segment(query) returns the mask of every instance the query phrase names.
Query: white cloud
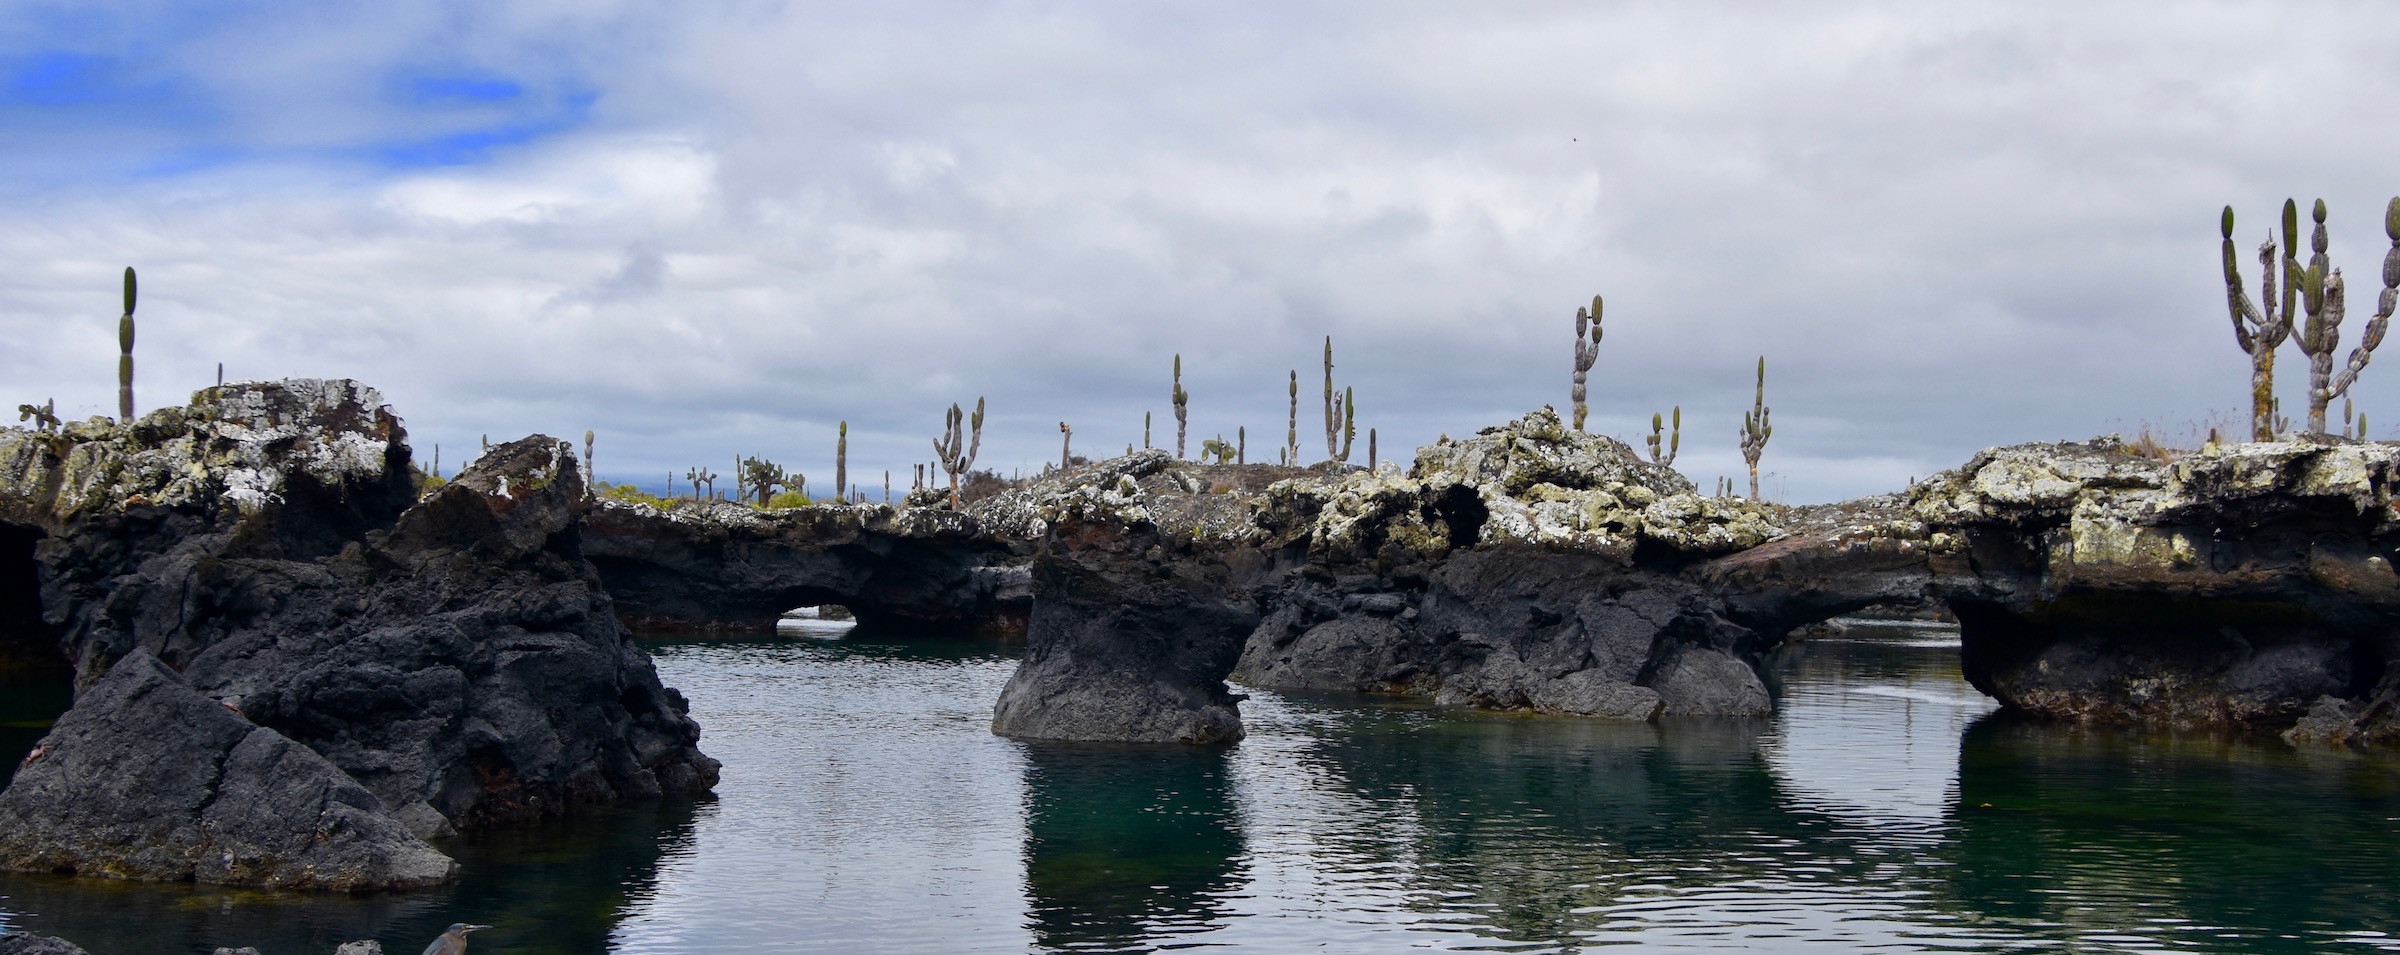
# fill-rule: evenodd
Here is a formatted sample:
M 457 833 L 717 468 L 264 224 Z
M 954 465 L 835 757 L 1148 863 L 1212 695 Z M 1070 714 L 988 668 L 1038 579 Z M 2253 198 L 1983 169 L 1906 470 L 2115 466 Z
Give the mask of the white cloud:
M 813 471 L 829 468 L 833 423 L 849 419 L 857 469 L 908 471 L 950 402 L 992 401 L 984 460 L 1006 469 L 1050 460 L 1062 417 L 1091 450 L 1137 442 L 1144 409 L 1170 444 L 1166 366 L 1181 352 L 1197 440 L 1247 424 L 1259 449 L 1281 442 L 1286 370 L 1301 371 L 1306 448 L 1325 334 L 1387 453 L 1565 400 L 1571 314 L 1597 291 L 1609 301 L 1594 419 L 1638 445 L 1651 411 L 1685 408 L 1685 469 L 1699 483 L 1742 471 L 1731 440 L 1762 353 L 1780 426 L 1765 459 L 1795 501 L 1872 492 L 1959 462 L 1982 445 L 2240 417 L 2247 365 L 2228 340 L 2213 228 L 2219 205 L 2237 206 L 2246 251 L 2287 194 L 2334 208 L 2334 257 L 2364 284 L 2388 244 L 2378 228 L 2396 132 L 2376 118 L 2400 86 L 2376 47 L 2400 22 L 2379 7 L 2228 5 L 2178 11 L 2074 6 L 1308 7 L 727 6 L 580 16 L 528 4 L 496 8 L 465 26 L 397 19 L 303 25 L 277 35 L 343 55 L 264 58 L 205 74 L 248 141 L 317 145 L 178 174 L 123 179 L 94 151 L 91 176 L 0 207 L 0 332 L 23 346 L 0 357 L 12 389 L 92 414 L 113 405 L 112 274 L 128 261 L 144 269 L 144 403 L 206 383 L 219 359 L 236 375 L 353 374 L 385 388 L 424 442 L 599 429 L 604 466 L 641 474 L 760 451 Z M 387 171 L 346 157 L 325 135 L 381 143 L 418 127 L 344 94 L 453 39 L 457 61 L 486 72 L 528 62 L 528 89 L 593 89 L 589 120 L 461 165 Z M 2362 377 L 2357 403 L 2387 421 L 2400 356 Z

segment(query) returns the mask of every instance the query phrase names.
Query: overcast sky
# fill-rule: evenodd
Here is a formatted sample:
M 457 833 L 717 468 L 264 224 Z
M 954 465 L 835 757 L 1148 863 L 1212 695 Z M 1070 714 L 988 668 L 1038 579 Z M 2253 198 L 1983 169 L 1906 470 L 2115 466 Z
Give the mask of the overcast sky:
M 113 413 L 118 270 L 141 270 L 137 393 L 145 411 L 229 378 L 356 377 L 384 390 L 425 456 L 438 441 L 448 472 L 480 438 L 598 431 L 601 476 L 657 487 L 668 473 L 760 452 L 829 484 L 836 422 L 850 421 L 853 479 L 925 460 L 949 403 L 990 402 L 980 466 L 1033 469 L 1057 456 L 1060 420 L 1074 423 L 1078 452 L 1121 453 L 1152 411 L 1157 442 L 1172 446 L 1169 364 L 1183 355 L 1193 443 L 1247 425 L 1251 458 L 1272 460 L 1285 432 L 1287 372 L 1301 372 L 1303 454 L 1323 457 L 1320 347 L 1334 337 L 1337 385 L 1353 388 L 1386 458 L 1568 399 L 1574 309 L 1603 293 L 1606 334 L 1591 390 L 1593 426 L 1639 445 L 1653 411 L 1684 409 L 1682 471 L 1704 487 L 1743 470 L 1735 436 L 1763 353 L 1776 431 L 1762 462 L 1770 492 L 1797 504 L 1889 490 L 1992 445 L 2156 428 L 2176 437 L 2247 419 L 2248 361 L 2232 343 L 2218 261 L 2218 210 L 2233 203 L 2245 267 L 2286 196 L 2328 201 L 2335 263 L 2354 278 L 2345 352 L 2374 308 L 2385 201 L 2400 190 L 2400 5 L 1141 3 L 77 3 L 0 2 L 0 376 L 7 404 L 52 397 L 73 416 Z M 2382 438 L 2400 433 L 2400 353 L 2369 367 L 2354 396 Z M 2304 357 L 2286 345 L 2282 400 L 2298 418 Z

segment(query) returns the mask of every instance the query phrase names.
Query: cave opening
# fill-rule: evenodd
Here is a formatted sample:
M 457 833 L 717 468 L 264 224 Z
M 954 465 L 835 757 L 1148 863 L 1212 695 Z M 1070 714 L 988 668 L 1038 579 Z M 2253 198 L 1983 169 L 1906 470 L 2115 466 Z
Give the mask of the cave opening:
M 21 762 L 72 702 L 73 668 L 58 644 L 54 630 L 43 620 L 36 547 L 45 534 L 38 528 L 0 523 L 0 787 L 5 787 Z

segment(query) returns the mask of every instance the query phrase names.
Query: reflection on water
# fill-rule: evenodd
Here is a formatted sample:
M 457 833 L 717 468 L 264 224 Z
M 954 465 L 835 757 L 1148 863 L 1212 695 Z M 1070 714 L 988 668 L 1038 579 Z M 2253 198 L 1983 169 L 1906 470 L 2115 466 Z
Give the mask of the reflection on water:
M 1166 939 L 1206 929 L 1223 921 L 1225 897 L 1241 886 L 1242 827 L 1232 802 L 1229 755 L 1222 749 L 1031 744 L 1025 746 L 1027 832 L 1024 847 L 1028 914 L 1038 942 L 1048 947 L 1084 951 L 1146 951 Z
M 798 620 L 782 641 L 658 644 L 661 676 L 686 692 L 726 773 L 715 802 L 654 808 L 467 844 L 470 880 L 449 891 L 367 899 L 307 899 L 186 887 L 114 886 L 27 877 L 0 878 L 0 921 L 74 937 L 100 952 L 203 951 L 213 944 L 260 944 L 270 955 L 329 950 L 332 940 L 376 935 L 403 950 L 457 917 L 501 924 L 477 951 L 672 952 L 908 952 L 1139 951 L 1212 946 L 1246 951 L 1579 950 L 1622 945 L 1637 951 L 2206 951 L 2399 950 L 2400 768 L 2388 760 L 2295 753 L 2277 742 L 2162 738 L 2021 724 L 2002 717 L 1957 678 L 1955 641 L 1924 629 L 1867 630 L 1787 648 L 1772 661 L 1783 706 L 1774 721 L 1672 721 L 1653 726 L 1453 711 L 1365 699 L 1258 694 L 1244 707 L 1250 738 L 1230 750 L 1026 744 L 989 735 L 989 708 L 1014 661 L 995 644 L 849 634 L 837 623 Z M 135 912 L 145 929 L 111 928 Z
M 709 807 L 690 800 L 669 799 L 569 822 L 540 825 L 440 843 L 466 866 L 461 882 L 439 889 L 365 897 L 270 892 L 184 884 L 120 883 L 103 880 L 0 873 L 0 921 L 9 927 L 68 938 L 98 955 L 187 952 L 206 955 L 220 946 L 255 946 L 267 953 L 322 953 L 352 939 L 380 938 L 392 952 L 414 951 L 456 920 L 495 925 L 475 938 L 475 950 L 529 953 L 600 953 L 631 898 L 652 896 L 660 857 L 687 850 L 696 821 Z

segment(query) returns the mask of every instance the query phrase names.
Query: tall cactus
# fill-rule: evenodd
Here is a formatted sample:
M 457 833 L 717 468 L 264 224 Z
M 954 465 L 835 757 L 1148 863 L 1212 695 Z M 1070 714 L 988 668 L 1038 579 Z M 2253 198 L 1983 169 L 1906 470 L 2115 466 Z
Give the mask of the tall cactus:
M 2235 217 L 2229 204 L 2221 214 L 2222 262 L 2230 312 L 2238 346 L 2252 357 L 2253 441 L 2271 441 L 2276 436 L 2276 402 L 2273 390 L 2273 370 L 2275 353 L 2291 331 L 2297 283 L 2287 284 L 2278 309 L 2276 271 L 2282 264 L 2273 230 L 2257 252 L 2262 269 L 2260 306 L 2250 301 L 2243 287 L 2232 237 Z M 2284 210 L 2287 236 L 2296 229 L 2296 208 L 2288 199 Z
M 1654 413 L 1651 433 L 1647 439 L 1648 450 L 1653 463 L 1663 466 L 1671 466 L 1679 451 L 1680 431 L 1680 405 L 1673 409 L 1673 430 L 1667 442 L 1664 454 L 1661 454 L 1662 438 L 1662 419 L 1660 414 Z
M 123 274 L 123 312 L 120 319 L 118 334 L 121 352 L 118 372 L 119 382 L 118 394 L 120 421 L 130 423 L 134 416 L 134 397 L 133 393 L 134 365 L 133 353 L 136 332 L 134 314 L 136 305 L 137 291 L 135 270 L 128 265 Z
M 1367 465 L 1369 472 L 1373 472 L 1377 469 L 1378 459 L 1377 436 L 1375 428 L 1369 428 L 1369 443 Z
M 1290 371 L 1289 390 L 1289 417 L 1287 425 L 1287 442 L 1281 454 L 1283 464 L 1287 466 L 1297 466 L 1299 454 L 1297 432 L 1297 373 L 1295 369 Z
M 2386 232 L 2393 244 L 2385 259 L 2382 274 L 2384 284 L 2376 312 L 2364 330 L 2358 347 L 2351 352 L 2339 373 L 2332 368 L 2339 341 L 2339 325 L 2346 315 L 2344 280 L 2340 271 L 2329 267 L 2325 206 L 2321 198 L 2313 204 L 2312 256 L 2304 268 L 2287 256 L 2286 271 L 2300 286 L 2301 300 L 2307 311 L 2307 321 L 2293 338 L 2310 360 L 2308 426 L 2311 433 L 2326 433 L 2326 411 L 2332 398 L 2344 396 L 2384 337 L 2400 288 L 2400 197 L 2394 197 L 2386 207 Z M 2296 218 L 2287 210 L 2287 245 Z
M 584 447 L 583 460 L 584 472 L 583 476 L 588 497 L 596 486 L 596 473 L 593 469 L 595 434 L 588 428 L 584 435 Z
M 1246 464 L 1246 426 L 1239 426 L 1237 430 L 1237 438 L 1235 460 L 1236 465 Z
M 847 479 L 846 457 L 847 445 L 847 424 L 845 419 L 839 423 L 837 435 L 837 455 L 835 481 L 836 497 L 847 495 L 849 486 Z
M 1072 430 L 1068 422 L 1062 420 L 1058 425 L 1062 433 L 1062 449 L 1059 467 L 1062 471 L 1070 467 L 1071 455 L 1071 446 Z
M 1333 381 L 1333 350 L 1329 335 L 1325 340 L 1323 356 L 1325 433 L 1330 461 L 1346 462 L 1352 450 L 1352 439 L 1355 435 L 1354 410 L 1350 405 L 1354 395 L 1354 389 L 1345 389 L 1339 394 L 1335 392 Z
M 1152 447 L 1152 413 L 1145 410 L 1143 430 L 1143 448 L 1148 449 Z
M 1599 346 L 1603 336 L 1601 322 L 1603 300 L 1601 296 L 1595 295 L 1588 311 L 1581 308 L 1577 310 L 1571 395 L 1574 427 L 1579 432 L 1584 431 L 1587 417 L 1587 376 L 1596 361 Z
M 1179 461 L 1185 457 L 1188 402 L 1189 395 L 1180 384 L 1180 353 L 1174 356 L 1172 386 L 1170 395 L 1177 424 L 1176 457 Z
M 1771 436 L 1770 409 L 1763 402 L 1764 357 L 1758 358 L 1756 390 L 1754 394 L 1754 408 L 1746 414 L 1740 434 L 1742 455 L 1747 463 L 1750 475 L 1750 499 L 1757 502 L 1760 498 L 1758 463 L 1764 447 Z
M 946 413 L 946 429 L 943 437 L 934 440 L 933 445 L 939 465 L 949 476 L 952 508 L 959 508 L 958 481 L 960 475 L 969 471 L 979 451 L 981 430 L 985 417 L 985 401 L 979 396 L 976 409 L 968 421 L 969 429 L 962 432 L 962 411 L 955 402 Z

